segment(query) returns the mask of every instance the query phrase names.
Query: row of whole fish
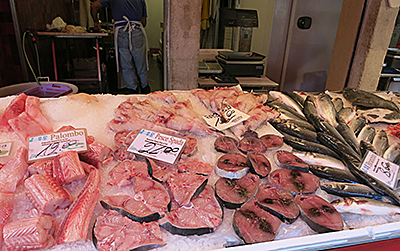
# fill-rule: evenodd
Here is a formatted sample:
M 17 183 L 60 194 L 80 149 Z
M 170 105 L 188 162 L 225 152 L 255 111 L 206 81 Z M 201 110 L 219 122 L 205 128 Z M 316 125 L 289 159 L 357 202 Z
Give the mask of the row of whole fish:
M 314 94 L 316 95 L 293 92 L 289 95 L 285 92 L 269 91 L 270 98 L 266 104 L 281 113 L 280 117 L 269 121 L 277 130 L 284 134 L 284 142 L 292 147 L 296 155 L 310 164 L 310 171 L 318 176 L 333 181 L 321 185 L 321 189 L 335 195 L 346 197 L 332 202 L 339 212 L 352 212 L 366 215 L 377 214 L 399 214 L 400 199 L 392 190 L 380 181 L 360 170 L 359 166 L 365 154 L 371 151 L 394 163 L 400 163 L 400 143 L 396 143 L 389 146 L 388 134 L 383 130 L 376 130 L 374 126 L 369 125 L 366 117 L 356 115 L 355 107 L 345 107 L 344 103 L 348 102 L 358 107 L 388 109 L 393 112 L 399 112 L 397 105 L 372 93 L 348 88 L 342 91 L 344 101 L 338 96 L 332 97 L 325 93 Z M 286 105 L 278 105 L 278 100 Z

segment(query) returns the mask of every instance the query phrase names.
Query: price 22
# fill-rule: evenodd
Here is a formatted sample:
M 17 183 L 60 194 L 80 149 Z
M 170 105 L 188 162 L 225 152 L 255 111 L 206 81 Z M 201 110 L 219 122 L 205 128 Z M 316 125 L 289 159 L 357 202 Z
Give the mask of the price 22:
M 146 153 L 150 155 L 157 155 L 161 152 L 167 154 L 171 154 L 175 156 L 176 154 L 174 153 L 179 152 L 180 148 L 176 147 L 172 148 L 173 147 L 158 145 L 157 143 L 153 142 L 147 142 L 143 145 L 142 149 L 138 150 L 139 153 Z
M 58 154 L 62 152 L 72 150 L 76 150 L 83 143 L 79 143 L 75 140 L 71 140 L 73 141 L 63 143 L 57 142 L 51 143 L 40 151 L 36 156 L 37 157 L 45 157 Z

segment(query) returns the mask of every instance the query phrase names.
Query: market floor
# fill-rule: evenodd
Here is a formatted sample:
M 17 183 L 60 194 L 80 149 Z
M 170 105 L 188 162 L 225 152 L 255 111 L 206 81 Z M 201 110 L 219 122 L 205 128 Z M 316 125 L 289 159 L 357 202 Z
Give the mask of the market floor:
M 149 56 L 149 62 L 148 83 L 150 87 L 151 92 L 159 90 L 164 90 L 163 83 L 163 67 L 162 63 L 158 60 L 156 56 Z M 101 93 L 100 90 L 99 85 L 96 81 L 96 83 L 73 83 L 78 86 L 79 91 L 77 92 L 82 92 L 90 94 L 97 94 Z M 104 82 L 103 93 L 120 94 L 124 93 L 116 87 L 115 81 L 109 81 L 111 77 L 103 76 Z

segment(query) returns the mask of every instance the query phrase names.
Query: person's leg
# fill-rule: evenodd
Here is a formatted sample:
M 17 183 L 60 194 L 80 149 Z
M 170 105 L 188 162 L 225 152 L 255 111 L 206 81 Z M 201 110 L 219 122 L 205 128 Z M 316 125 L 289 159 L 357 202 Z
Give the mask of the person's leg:
M 146 46 L 146 41 L 145 37 L 143 33 L 140 29 L 137 29 L 132 32 L 132 43 L 133 45 L 131 53 L 136 67 L 137 73 L 138 79 L 139 77 L 142 93 L 147 91 L 147 94 L 150 90 L 148 86 L 147 79 L 147 75 L 148 75 L 146 59 L 147 55 Z
M 127 88 L 138 91 L 138 85 L 139 81 L 136 74 L 136 70 L 134 65 L 133 64 L 132 60 L 132 56 L 129 49 L 129 36 L 128 32 L 125 32 L 121 30 L 119 30 L 118 35 L 118 47 L 120 60 L 122 71 L 124 78 L 127 83 Z

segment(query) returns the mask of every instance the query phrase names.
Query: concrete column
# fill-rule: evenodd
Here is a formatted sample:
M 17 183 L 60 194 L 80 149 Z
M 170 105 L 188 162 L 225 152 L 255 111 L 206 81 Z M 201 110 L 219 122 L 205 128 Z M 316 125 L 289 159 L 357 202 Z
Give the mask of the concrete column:
M 198 54 L 200 42 L 201 0 L 169 0 L 167 1 L 166 19 L 170 22 L 165 32 L 167 43 L 166 53 L 164 59 L 167 68 L 166 71 L 166 79 L 165 88 L 169 90 L 187 90 L 197 88 L 198 64 Z
M 348 79 L 347 86 L 350 87 L 371 91 L 375 91 L 378 85 L 380 74 L 384 60 L 390 41 L 399 9 L 398 7 L 393 8 L 389 7 L 388 2 L 381 0 L 371 0 L 366 3 L 363 19 L 357 43 L 355 52 Z

